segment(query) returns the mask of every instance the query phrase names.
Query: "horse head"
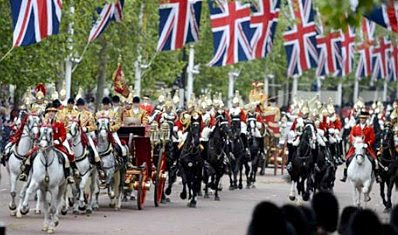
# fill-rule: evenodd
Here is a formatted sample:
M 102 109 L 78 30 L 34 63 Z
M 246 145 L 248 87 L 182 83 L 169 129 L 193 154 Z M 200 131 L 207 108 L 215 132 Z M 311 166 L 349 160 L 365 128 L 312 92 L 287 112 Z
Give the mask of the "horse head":
M 39 135 L 41 122 L 41 118 L 37 115 L 33 114 L 29 114 L 27 117 L 25 127 L 25 131 L 26 129 L 27 133 L 31 138 L 32 139 L 37 139 Z
M 354 137 L 353 145 L 355 150 L 355 158 L 358 164 L 360 165 L 364 162 L 365 156 L 365 152 L 368 146 L 364 141 L 364 138 L 362 137 Z
M 99 118 L 98 117 L 97 124 L 99 136 L 103 140 L 108 138 L 108 134 L 110 129 L 110 122 L 109 118 L 103 117 Z
M 81 128 L 80 123 L 78 119 L 69 119 L 68 124 L 68 136 L 69 134 L 71 138 L 74 139 L 78 136 L 79 136 L 81 132 Z
M 42 125 L 40 129 L 40 135 L 39 139 L 40 143 L 40 147 L 44 149 L 49 147 L 53 145 L 53 130 L 51 126 L 49 125 Z

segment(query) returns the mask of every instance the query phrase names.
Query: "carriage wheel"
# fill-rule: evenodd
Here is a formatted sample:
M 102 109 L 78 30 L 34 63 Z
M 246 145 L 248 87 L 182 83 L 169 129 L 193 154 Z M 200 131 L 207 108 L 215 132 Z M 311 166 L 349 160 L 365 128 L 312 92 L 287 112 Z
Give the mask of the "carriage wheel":
M 159 153 L 159 158 L 157 163 L 156 174 L 155 184 L 154 195 L 154 201 L 155 207 L 158 207 L 159 206 L 162 199 L 165 184 L 165 180 L 163 177 L 164 171 L 165 173 L 166 163 L 166 154 L 162 148 Z
M 137 202 L 138 210 L 142 210 L 144 207 L 145 200 L 146 196 L 147 190 L 145 187 L 146 177 L 146 168 L 145 170 L 142 175 L 141 173 L 138 178 L 139 182 L 139 184 L 137 190 Z

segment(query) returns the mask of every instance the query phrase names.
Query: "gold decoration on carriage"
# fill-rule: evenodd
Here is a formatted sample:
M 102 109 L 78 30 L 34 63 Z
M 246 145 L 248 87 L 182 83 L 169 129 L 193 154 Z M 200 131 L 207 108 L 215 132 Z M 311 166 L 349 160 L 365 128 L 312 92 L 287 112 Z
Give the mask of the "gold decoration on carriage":
M 168 123 L 167 122 L 163 122 L 160 127 L 159 138 L 164 144 L 165 144 L 165 143 L 170 141 L 170 127 Z
M 158 143 L 160 139 L 159 138 L 159 131 L 158 124 L 155 120 L 150 126 L 150 132 L 149 130 L 150 139 L 152 144 Z
M 253 89 L 250 91 L 249 96 L 249 101 L 250 103 L 257 102 L 260 108 L 262 112 L 264 108 L 265 108 L 267 100 L 267 94 L 264 93 L 263 89 L 264 83 L 257 81 L 256 81 L 252 83 Z

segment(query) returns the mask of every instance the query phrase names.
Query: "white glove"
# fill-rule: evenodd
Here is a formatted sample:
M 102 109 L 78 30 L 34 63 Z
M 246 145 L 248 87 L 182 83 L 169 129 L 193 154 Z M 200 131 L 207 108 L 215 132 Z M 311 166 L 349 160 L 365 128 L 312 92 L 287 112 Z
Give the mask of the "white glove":
M 89 130 L 85 127 L 82 128 L 83 132 L 87 132 Z
M 173 131 L 176 132 L 178 131 L 178 126 L 173 126 Z
M 364 148 L 368 148 L 368 144 L 364 144 L 363 146 Z
M 54 140 L 53 144 L 54 142 L 54 145 L 59 145 L 60 143 L 60 141 L 58 140 Z
M 335 129 L 331 128 L 328 129 L 328 130 L 330 134 L 334 134 L 335 133 Z

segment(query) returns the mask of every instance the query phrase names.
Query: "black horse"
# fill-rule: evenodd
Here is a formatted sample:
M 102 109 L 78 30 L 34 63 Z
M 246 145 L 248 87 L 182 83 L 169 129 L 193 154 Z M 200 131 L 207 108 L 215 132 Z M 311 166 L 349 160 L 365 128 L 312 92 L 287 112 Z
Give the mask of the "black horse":
M 189 201 L 188 206 L 193 208 L 196 207 L 196 198 L 199 191 L 202 178 L 203 161 L 201 157 L 200 133 L 201 129 L 201 121 L 192 117 L 191 122 L 187 136 L 182 149 L 179 161 L 179 167 L 181 174 L 183 186 L 183 190 L 180 195 L 180 199 L 186 199 L 187 195 L 187 187 L 188 185 L 188 190 L 190 202 Z
M 257 122 L 255 117 L 251 117 L 250 113 L 248 116 L 247 123 L 247 139 L 249 151 L 250 153 L 251 169 L 249 177 L 251 183 L 255 183 L 256 182 L 256 178 L 257 172 L 261 158 L 261 153 L 263 150 L 263 138 L 259 137 L 255 135 L 257 128 L 256 124 Z
M 382 198 L 384 206 L 386 211 L 390 210 L 392 206 L 391 198 L 393 186 L 394 188 L 394 182 L 397 188 L 398 183 L 398 160 L 396 159 L 397 153 L 395 149 L 394 134 L 391 125 L 386 125 L 386 126 L 382 133 L 381 138 L 380 145 L 380 149 L 378 152 L 378 156 L 380 167 L 379 174 L 381 179 L 380 186 L 380 194 Z M 387 186 L 387 197 L 386 199 L 385 192 L 385 186 Z
M 310 194 L 313 189 L 312 174 L 315 160 L 314 147 L 315 144 L 312 139 L 313 138 L 314 128 L 312 124 L 306 124 L 302 133 L 299 144 L 292 160 L 292 166 L 289 172 L 291 178 L 292 184 L 291 193 L 288 198 L 293 201 L 295 200 L 295 184 L 299 195 L 301 195 L 304 201 L 308 201 L 310 197 Z
M 221 125 L 221 123 L 217 122 L 214 129 L 210 134 L 207 148 L 207 157 L 204 164 L 203 178 L 205 185 L 205 193 L 204 197 L 209 199 L 208 189 L 209 187 L 215 191 L 215 200 L 221 200 L 218 194 L 219 188 L 218 186 L 222 177 L 227 171 L 228 163 L 226 153 L 224 152 L 225 146 L 225 137 L 228 133 L 228 129 L 226 125 Z
M 247 181 L 247 187 L 250 188 L 250 180 L 249 175 L 250 171 L 249 160 L 250 162 L 250 157 L 246 151 L 244 143 L 241 137 L 241 123 L 240 119 L 232 119 L 231 125 L 231 129 L 229 137 L 229 141 L 227 141 L 230 145 L 229 147 L 232 154 L 230 154 L 230 171 L 229 175 L 230 179 L 230 191 L 238 188 L 241 189 L 243 188 L 242 177 L 243 171 L 243 167 L 245 167 L 245 173 Z M 239 175 L 239 184 L 238 181 L 238 173 Z
M 315 167 L 313 168 L 314 172 L 314 186 L 315 190 L 322 191 L 332 191 L 334 187 L 335 175 L 337 167 L 337 165 L 332 156 L 333 156 L 330 150 L 327 146 L 322 146 L 318 145 L 317 150 L 317 156 L 315 164 Z

